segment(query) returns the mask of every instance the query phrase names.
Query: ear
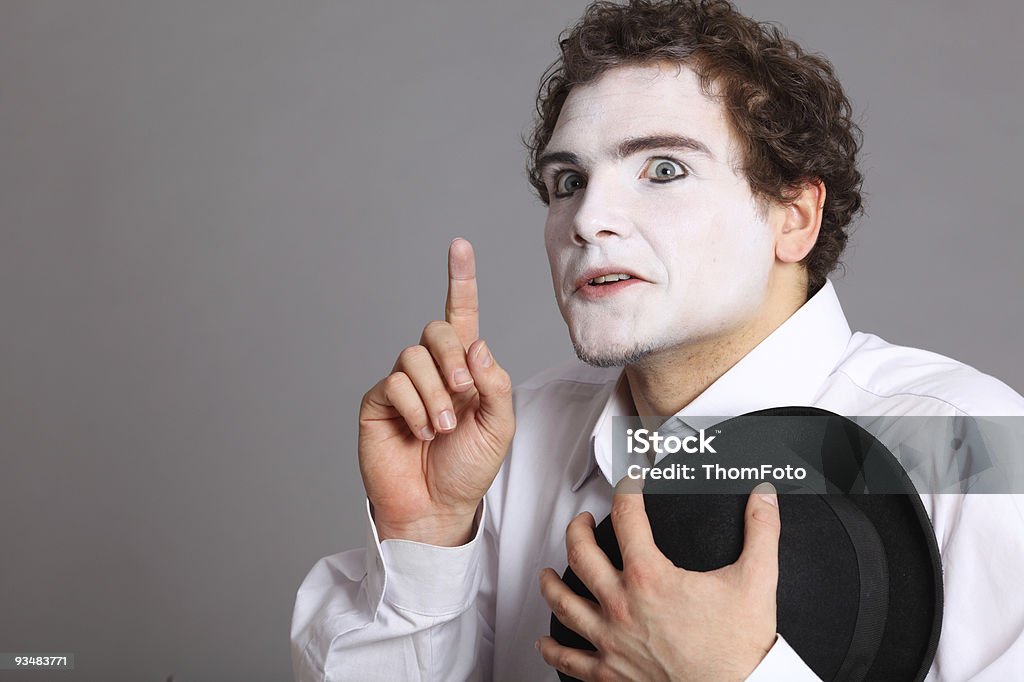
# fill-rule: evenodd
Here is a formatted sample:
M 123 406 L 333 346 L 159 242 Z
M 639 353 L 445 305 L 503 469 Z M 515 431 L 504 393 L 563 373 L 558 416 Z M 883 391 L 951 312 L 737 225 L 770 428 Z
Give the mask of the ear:
M 794 189 L 799 191 L 792 201 L 774 206 L 776 234 L 776 258 L 780 261 L 788 263 L 799 263 L 811 250 L 815 244 L 820 230 L 823 209 L 826 197 L 826 189 L 823 181 L 816 179 Z

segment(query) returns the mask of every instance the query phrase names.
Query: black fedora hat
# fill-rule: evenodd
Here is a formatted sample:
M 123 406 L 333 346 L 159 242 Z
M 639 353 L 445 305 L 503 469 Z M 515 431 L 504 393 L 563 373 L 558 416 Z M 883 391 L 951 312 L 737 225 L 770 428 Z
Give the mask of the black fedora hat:
M 751 413 L 716 424 L 715 456 L 726 461 L 770 461 L 776 466 L 802 467 L 809 473 L 804 480 L 771 480 L 780 493 L 781 527 L 777 597 L 777 630 L 822 680 L 923 680 L 935 655 L 942 621 L 942 569 L 934 533 L 917 491 L 897 459 L 869 432 L 846 417 L 813 407 L 784 407 Z M 644 500 L 656 545 L 677 567 L 706 572 L 733 563 L 742 551 L 744 509 L 752 482 L 743 481 L 744 493 L 737 492 L 737 480 L 725 481 L 708 494 L 682 493 L 662 481 L 646 481 Z M 608 516 L 594 529 L 597 542 L 619 570 L 623 560 Z M 593 650 L 592 644 L 551 616 L 551 636 L 565 646 Z M 562 578 L 576 593 L 597 601 L 569 567 Z M 665 468 L 673 466 L 672 455 L 658 464 Z M 575 679 L 559 672 L 561 680 Z

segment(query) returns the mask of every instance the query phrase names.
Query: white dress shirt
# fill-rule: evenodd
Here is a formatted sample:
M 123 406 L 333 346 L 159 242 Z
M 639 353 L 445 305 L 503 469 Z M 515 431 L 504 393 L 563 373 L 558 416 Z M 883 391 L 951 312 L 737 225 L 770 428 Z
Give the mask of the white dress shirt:
M 298 590 L 291 630 L 293 664 L 296 680 L 440 680 L 553 681 L 559 678 L 534 649 L 534 641 L 549 631 L 550 611 L 538 588 L 538 572 L 548 565 L 561 574 L 567 566 L 563 532 L 571 519 L 585 509 L 599 520 L 609 513 L 612 493 L 611 417 L 636 413 L 621 369 L 596 369 L 576 362 L 539 374 L 517 388 L 515 398 L 517 428 L 512 447 L 480 510 L 475 538 L 462 547 L 446 548 L 399 540 L 378 541 L 371 518 L 366 547 L 325 557 L 315 564 Z M 1024 399 L 1001 382 L 957 361 L 926 351 L 892 345 L 873 335 L 851 332 L 830 281 L 782 325 L 677 414 L 681 418 L 704 416 L 729 417 L 775 406 L 810 405 L 846 415 L 1024 416 Z M 944 613 L 941 637 L 928 680 L 1011 680 L 1024 676 L 1024 501 L 1019 494 L 922 494 L 922 500 L 932 522 L 943 562 Z M 748 680 L 805 680 L 817 679 L 781 637 Z

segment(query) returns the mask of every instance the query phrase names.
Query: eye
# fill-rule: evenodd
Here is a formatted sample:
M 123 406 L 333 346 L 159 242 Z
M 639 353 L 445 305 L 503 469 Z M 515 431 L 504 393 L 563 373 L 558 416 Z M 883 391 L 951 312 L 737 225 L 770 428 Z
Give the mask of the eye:
M 671 159 L 658 157 L 650 160 L 642 173 L 644 177 L 655 182 L 668 182 L 682 177 L 686 177 L 687 173 L 686 169 L 679 163 Z
M 585 186 L 585 182 L 584 178 L 580 173 L 570 170 L 566 170 L 557 174 L 554 181 L 555 190 L 553 194 L 557 197 L 567 197 Z

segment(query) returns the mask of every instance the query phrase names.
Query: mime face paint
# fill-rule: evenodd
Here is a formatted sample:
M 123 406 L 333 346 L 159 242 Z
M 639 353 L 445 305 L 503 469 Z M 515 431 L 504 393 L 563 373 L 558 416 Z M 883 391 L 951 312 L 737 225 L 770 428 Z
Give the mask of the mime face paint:
M 774 234 L 738 168 L 739 153 L 720 104 L 703 94 L 693 70 L 671 64 L 616 67 L 595 81 L 571 90 L 544 154 L 561 153 L 543 171 L 550 198 L 545 237 L 556 298 L 580 358 L 597 365 L 630 364 L 648 353 L 726 338 L 741 333 L 763 306 L 774 260 Z M 593 281 L 596 274 L 614 275 L 603 284 Z

